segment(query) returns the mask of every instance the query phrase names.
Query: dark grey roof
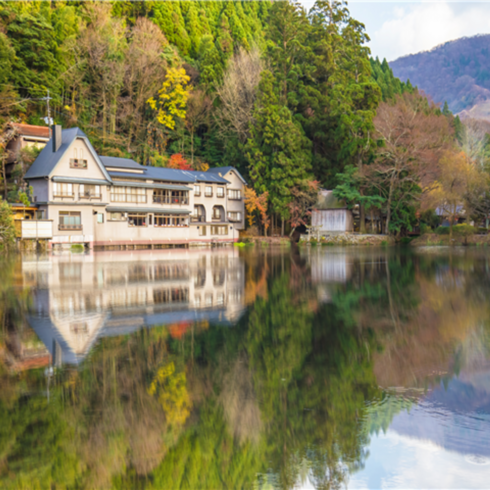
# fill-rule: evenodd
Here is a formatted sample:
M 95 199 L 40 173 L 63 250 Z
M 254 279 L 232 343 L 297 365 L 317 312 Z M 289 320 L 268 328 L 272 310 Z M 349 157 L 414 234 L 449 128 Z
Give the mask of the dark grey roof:
M 119 206 L 121 205 L 115 206 L 111 205 L 106 208 L 106 212 L 113 212 L 144 213 L 170 214 L 189 214 L 192 212 L 188 209 L 171 209 L 155 208 L 135 207 Z
M 105 167 L 123 168 L 132 169 L 138 169 L 140 170 L 146 168 L 141 165 L 135 161 L 131 159 L 115 157 L 107 156 L 100 156 L 100 159 Z
M 237 169 L 231 166 L 226 166 L 222 167 L 219 167 L 209 168 L 206 173 L 213 173 L 220 174 L 224 177 L 229 171 L 234 171 L 240 179 L 245 185 L 247 184 L 245 180 L 242 175 L 241 175 Z
M 148 188 L 153 189 L 173 190 L 180 191 L 189 191 L 193 189 L 187 186 L 181 185 L 166 184 L 152 183 L 128 182 L 122 181 L 113 181 L 113 186 L 128 187 Z
M 192 171 L 192 172 L 195 176 L 196 182 L 212 183 L 225 184 L 229 184 L 229 181 L 228 181 L 222 177 L 217 174 L 210 174 L 206 172 L 204 172 Z
M 62 130 L 62 143 L 57 151 L 53 153 L 52 141 L 50 140 L 43 149 L 26 173 L 24 178 L 27 180 L 48 177 L 73 142 L 78 137 L 83 137 L 89 149 L 100 166 L 102 171 L 107 179 L 111 180 L 100 160 L 95 150 L 92 146 L 88 138 L 83 131 L 76 127 L 74 128 Z
M 90 185 L 109 185 L 112 183 L 108 180 L 96 179 L 85 178 L 73 177 L 69 177 L 56 176 L 52 177 L 52 182 L 70 183 L 74 183 Z
M 110 175 L 115 178 L 121 178 L 142 179 L 144 180 L 149 179 L 170 182 L 190 183 L 194 183 L 196 180 L 191 172 L 174 169 L 156 167 L 146 166 L 142 166 L 144 172 L 143 174 L 131 173 L 126 173 L 123 171 L 109 171 Z

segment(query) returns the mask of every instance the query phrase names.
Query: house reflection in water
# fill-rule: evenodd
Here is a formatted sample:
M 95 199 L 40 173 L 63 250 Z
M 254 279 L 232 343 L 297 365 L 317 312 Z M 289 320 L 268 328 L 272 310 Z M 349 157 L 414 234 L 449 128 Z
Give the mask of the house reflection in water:
M 51 353 L 55 365 L 80 363 L 99 338 L 128 334 L 140 328 L 159 325 L 188 324 L 207 321 L 214 324 L 233 325 L 243 313 L 244 305 L 245 269 L 236 249 L 215 251 L 209 250 L 177 249 L 150 252 L 146 251 L 129 253 L 98 253 L 94 255 L 68 255 L 54 256 L 44 259 L 24 259 L 22 266 L 23 275 L 35 288 L 33 306 L 27 321 Z

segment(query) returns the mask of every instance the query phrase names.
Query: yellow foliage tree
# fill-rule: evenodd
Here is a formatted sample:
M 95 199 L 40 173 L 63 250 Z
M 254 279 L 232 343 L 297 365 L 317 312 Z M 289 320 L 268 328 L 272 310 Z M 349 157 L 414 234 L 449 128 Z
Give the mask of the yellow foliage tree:
M 268 199 L 269 193 L 267 191 L 258 196 L 253 188 L 249 187 L 245 187 L 244 193 L 245 197 L 245 203 L 247 218 L 250 226 L 252 226 L 254 217 L 253 214 L 255 211 L 259 211 L 260 215 L 260 219 L 262 224 L 264 228 L 264 235 L 267 236 L 267 230 L 269 226 L 269 219 L 267 215 L 268 207 Z
M 440 161 L 440 169 L 438 178 L 429 186 L 424 189 L 423 207 L 427 209 L 430 208 L 439 208 L 449 218 L 450 228 L 450 236 L 452 239 L 453 225 L 456 218 L 462 211 L 463 207 L 468 208 L 468 197 L 473 193 L 479 193 L 482 182 L 482 175 L 463 152 L 446 151 L 443 155 Z M 468 215 L 470 209 L 465 209 Z
M 171 362 L 159 368 L 147 391 L 151 396 L 158 395 L 158 399 L 165 413 L 168 423 L 174 425 L 183 425 L 190 414 L 191 404 L 186 385 L 186 377 L 185 372 L 175 373 L 175 363 Z
M 158 99 L 152 98 L 148 99 L 147 103 L 151 106 L 152 109 L 158 111 L 157 116 L 158 122 L 170 129 L 175 129 L 176 118 L 185 119 L 186 115 L 187 102 L 189 97 L 190 90 L 187 88 L 190 78 L 186 73 L 184 68 L 170 68 L 167 72 L 166 76 L 161 88 L 158 93 Z

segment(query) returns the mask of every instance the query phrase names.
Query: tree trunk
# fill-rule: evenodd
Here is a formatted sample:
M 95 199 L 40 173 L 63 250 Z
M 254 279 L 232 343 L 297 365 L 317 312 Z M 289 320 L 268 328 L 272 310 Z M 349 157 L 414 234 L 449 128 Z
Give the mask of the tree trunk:
M 105 91 L 102 91 L 102 137 L 104 144 L 106 141 L 106 134 L 107 130 L 106 126 L 107 118 L 107 109 L 106 96 Z
M 385 227 L 386 227 L 385 232 L 388 236 L 389 232 L 389 226 L 391 218 L 391 205 L 393 193 L 394 182 L 394 175 L 390 180 L 390 184 L 389 195 L 387 205 L 387 217 Z
M 284 218 L 282 218 L 281 223 L 281 237 L 284 237 L 285 227 L 285 222 Z
M 4 189 L 4 199 L 7 200 L 8 189 L 7 187 L 6 168 L 6 163 L 5 165 L 6 159 L 6 155 L 3 155 L 0 157 L 2 161 L 2 174 Z
M 360 204 L 360 232 L 361 234 L 365 234 L 366 233 L 365 218 L 365 206 L 362 204 Z M 361 193 L 362 195 L 362 190 Z

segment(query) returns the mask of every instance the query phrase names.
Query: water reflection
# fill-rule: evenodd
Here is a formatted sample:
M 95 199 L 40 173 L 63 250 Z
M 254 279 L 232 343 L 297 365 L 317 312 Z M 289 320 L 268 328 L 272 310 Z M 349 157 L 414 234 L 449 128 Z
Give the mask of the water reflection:
M 175 335 L 182 335 L 193 322 L 208 322 L 231 325 L 237 321 L 243 311 L 245 273 L 243 263 L 234 249 L 217 254 L 207 251 L 173 251 L 165 253 L 131 253 L 84 255 L 63 255 L 40 259 L 36 257 L 22 259 L 22 272 L 25 283 L 35 287 L 33 294 L 33 306 L 27 318 L 29 324 L 46 346 L 52 356 L 55 365 L 68 364 L 80 364 L 97 340 L 103 337 L 129 334 L 140 328 L 168 324 Z
M 413 252 L 371 248 L 355 249 L 313 248 L 285 253 L 277 250 L 194 250 L 29 257 L 5 265 L 0 292 L 0 313 L 3 320 L 0 383 L 0 415 L 5 423 L 0 433 L 0 486 L 7 488 L 268 488 L 427 488 L 485 488 L 490 460 L 490 333 L 487 300 L 490 285 L 489 262 L 485 250 L 463 249 Z

